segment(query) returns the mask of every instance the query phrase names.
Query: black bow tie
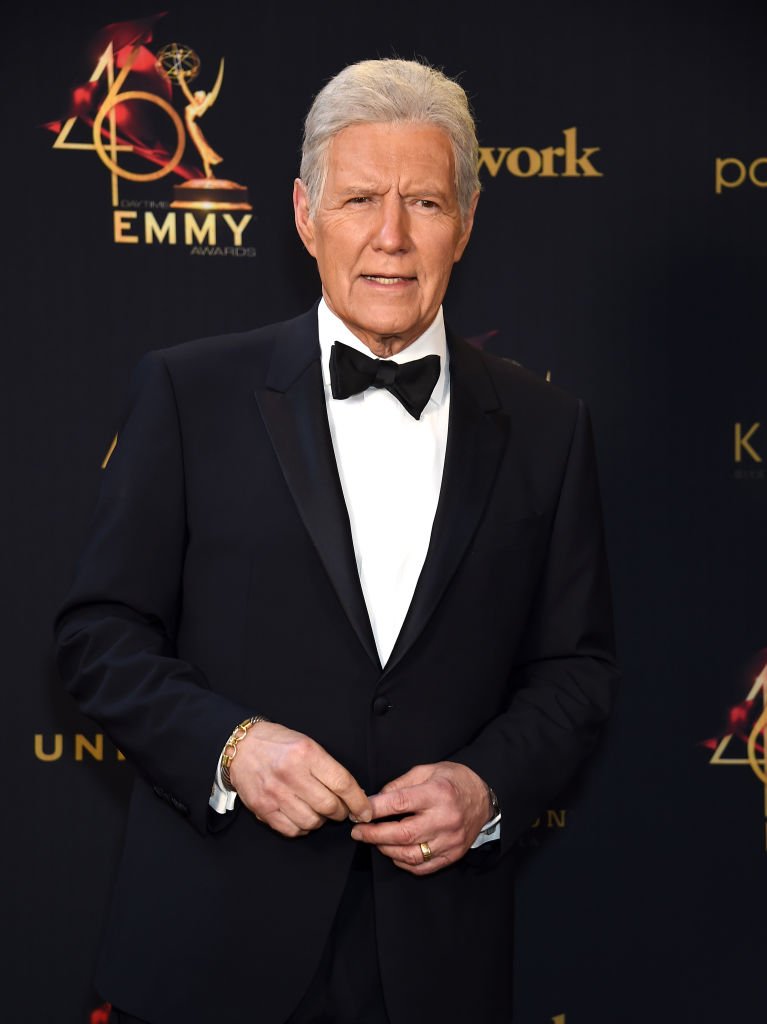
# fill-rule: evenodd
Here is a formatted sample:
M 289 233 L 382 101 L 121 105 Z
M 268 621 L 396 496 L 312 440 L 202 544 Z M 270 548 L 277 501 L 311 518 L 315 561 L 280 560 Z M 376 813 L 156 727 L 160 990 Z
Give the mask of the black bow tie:
M 440 374 L 440 356 L 433 354 L 405 363 L 398 363 L 391 360 L 374 359 L 343 343 L 336 342 L 332 345 L 329 364 L 332 394 L 335 399 L 345 399 L 373 387 L 385 389 L 398 399 L 408 413 L 418 420 L 430 398 Z

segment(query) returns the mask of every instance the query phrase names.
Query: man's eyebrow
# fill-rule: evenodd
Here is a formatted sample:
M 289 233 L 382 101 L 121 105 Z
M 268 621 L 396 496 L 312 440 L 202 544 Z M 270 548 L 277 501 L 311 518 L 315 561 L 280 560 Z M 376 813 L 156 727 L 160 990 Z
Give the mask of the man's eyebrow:
M 373 182 L 369 182 L 365 183 L 358 183 L 343 187 L 336 190 L 338 195 L 355 195 L 372 193 L 376 191 L 380 186 Z
M 441 199 L 445 199 L 449 198 L 449 193 L 446 193 L 442 188 L 427 182 L 425 183 L 416 183 L 406 188 L 401 194 L 404 196 L 433 196 Z
M 446 200 L 450 198 L 449 194 L 435 184 L 427 182 L 409 184 L 399 193 L 403 198 L 417 196 L 428 196 Z M 387 185 L 384 189 L 379 183 L 367 182 L 347 186 L 337 189 L 335 194 L 339 196 L 348 196 L 372 194 L 377 194 L 383 191 L 390 191 Z

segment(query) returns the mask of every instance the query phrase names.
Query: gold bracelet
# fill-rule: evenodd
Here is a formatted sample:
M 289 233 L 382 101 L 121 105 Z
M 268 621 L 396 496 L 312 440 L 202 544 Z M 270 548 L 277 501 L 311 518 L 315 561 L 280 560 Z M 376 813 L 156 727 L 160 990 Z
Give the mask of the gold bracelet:
M 257 715 L 249 718 L 240 723 L 233 731 L 227 741 L 222 752 L 220 763 L 220 773 L 225 789 L 231 792 L 235 791 L 230 778 L 230 767 L 237 751 L 237 744 L 244 738 L 251 727 L 259 722 L 269 721 L 264 715 Z

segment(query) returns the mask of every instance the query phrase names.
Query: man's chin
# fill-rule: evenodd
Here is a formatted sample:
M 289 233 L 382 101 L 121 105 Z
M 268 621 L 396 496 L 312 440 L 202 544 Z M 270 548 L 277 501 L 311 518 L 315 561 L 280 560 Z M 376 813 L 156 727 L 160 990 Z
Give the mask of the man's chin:
M 353 332 L 371 349 L 372 354 L 379 358 L 388 358 L 396 355 L 407 347 L 423 333 L 423 329 L 415 330 L 400 330 L 393 327 L 385 329 L 367 330 L 360 329 Z
M 365 310 L 365 315 L 350 321 L 346 321 L 351 330 L 365 341 L 369 339 L 379 343 L 394 342 L 402 346 L 409 344 L 422 334 L 431 322 L 414 313 L 406 314 L 400 311 L 394 312 L 390 311 Z

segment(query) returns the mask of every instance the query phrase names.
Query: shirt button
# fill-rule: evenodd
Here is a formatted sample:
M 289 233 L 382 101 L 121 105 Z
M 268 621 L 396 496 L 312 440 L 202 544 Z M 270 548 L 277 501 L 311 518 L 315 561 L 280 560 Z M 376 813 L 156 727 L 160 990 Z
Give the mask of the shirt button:
M 379 696 L 373 701 L 372 708 L 375 715 L 382 716 L 386 714 L 391 710 L 391 706 L 386 698 Z

